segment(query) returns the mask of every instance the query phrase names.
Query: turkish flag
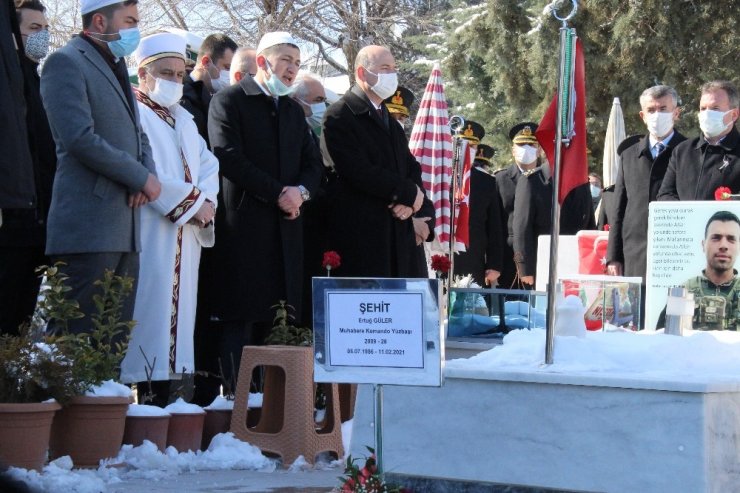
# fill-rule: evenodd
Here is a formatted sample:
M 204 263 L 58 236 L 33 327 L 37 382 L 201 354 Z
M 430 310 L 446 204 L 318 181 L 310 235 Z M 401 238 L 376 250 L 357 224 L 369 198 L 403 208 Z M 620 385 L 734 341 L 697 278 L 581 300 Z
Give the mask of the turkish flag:
M 568 146 L 562 145 L 561 165 L 558 200 L 561 205 L 568 194 L 572 189 L 588 181 L 588 170 L 586 136 L 586 108 L 585 67 L 582 44 L 579 37 L 576 41 L 574 78 L 574 97 L 575 101 L 573 134 Z M 550 164 L 554 168 L 556 163 L 555 159 L 558 94 L 556 94 L 541 121 L 536 132 L 536 137 L 544 151 Z M 553 173 L 560 171 L 553 168 Z
M 606 259 L 608 240 L 608 232 L 604 231 L 591 231 L 585 230 L 580 231 L 576 234 L 578 246 L 579 262 L 578 274 L 582 274 L 603 275 L 606 270 Z
M 470 176 L 475 153 L 475 150 L 467 145 L 467 141 L 462 141 L 462 157 L 464 155 L 461 180 L 455 192 L 455 198 L 457 209 L 455 228 L 455 252 L 465 252 L 469 246 L 469 210 L 470 188 Z

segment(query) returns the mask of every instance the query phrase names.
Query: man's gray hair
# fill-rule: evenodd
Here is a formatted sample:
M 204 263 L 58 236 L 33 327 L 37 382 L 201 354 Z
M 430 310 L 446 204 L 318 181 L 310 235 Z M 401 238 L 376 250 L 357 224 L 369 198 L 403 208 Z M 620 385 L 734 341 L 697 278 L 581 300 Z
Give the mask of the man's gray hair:
M 639 99 L 641 107 L 644 107 L 649 99 L 657 100 L 666 96 L 671 96 L 674 106 L 678 106 L 678 94 L 675 89 L 670 86 L 664 85 L 656 85 L 644 90 Z
M 246 47 L 242 47 L 237 49 L 233 56 L 232 61 L 230 72 L 233 73 L 238 72 L 244 75 L 247 74 L 248 69 L 249 61 L 248 55 L 250 51 L 254 52 L 255 50 L 252 48 Z M 236 63 L 233 63 L 235 59 Z
M 727 94 L 731 108 L 738 108 L 740 105 L 740 99 L 738 94 L 738 90 L 732 82 L 725 80 L 716 80 L 705 83 L 701 88 L 701 95 L 714 92 L 722 89 Z
M 309 91 L 306 82 L 308 80 L 313 80 L 322 83 L 317 76 L 311 73 L 307 72 L 300 72 L 297 76 L 293 84 L 295 88 L 293 92 L 293 97 L 301 100 L 305 102 L 307 98 Z

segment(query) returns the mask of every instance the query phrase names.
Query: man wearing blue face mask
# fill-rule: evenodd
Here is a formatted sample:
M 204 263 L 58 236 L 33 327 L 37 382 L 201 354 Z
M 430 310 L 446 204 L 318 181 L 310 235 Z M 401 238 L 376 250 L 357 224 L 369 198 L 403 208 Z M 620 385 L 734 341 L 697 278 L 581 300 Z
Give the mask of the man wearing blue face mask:
M 215 247 L 215 285 L 213 315 L 218 318 L 223 344 L 232 353 L 237 371 L 242 345 L 261 344 L 271 325 L 274 311 L 271 307 L 283 299 L 294 307 L 296 319 L 301 321 L 310 316 L 310 307 L 302 307 L 304 261 L 302 204 L 313 196 L 321 181 L 322 169 L 319 151 L 311 135 L 301 105 L 290 96 L 301 64 L 297 41 L 287 32 L 270 32 L 262 37 L 256 51 L 257 72 L 255 77 L 243 77 L 240 82 L 218 92 L 211 101 L 208 126 L 211 145 L 219 161 L 222 175 L 222 201 L 219 205 L 218 236 Z M 230 355 L 223 355 L 224 371 L 230 374 Z
M 412 220 L 413 215 L 421 209 L 425 195 L 421 179 L 421 167 L 409 150 L 403 128 L 390 118 L 383 100 L 395 94 L 397 87 L 397 69 L 394 57 L 386 47 L 372 45 L 360 49 L 355 61 L 356 85 L 327 110 L 321 137 L 325 159 L 329 157 L 337 173 L 337 187 L 331 199 L 331 248 L 340 254 L 343 262 L 336 275 L 362 277 L 414 277 L 418 270 L 415 260 L 416 236 Z
M 63 270 L 69 275 L 70 287 L 69 298 L 78 300 L 86 318 L 69 322 L 71 332 L 83 332 L 92 329 L 89 314 L 94 311 L 93 295 L 99 291 L 94 284 L 107 270 L 136 278 L 138 274 L 140 243 L 140 206 L 158 198 L 160 189 L 147 136 L 142 130 L 124 58 L 135 50 L 139 41 L 137 1 L 131 0 L 122 3 L 109 0 L 82 0 L 81 7 L 83 32 L 47 58 L 41 78 L 41 93 L 56 146 L 58 161 L 47 228 L 46 252 L 53 260 L 67 263 Z M 122 311 L 122 320 L 132 319 L 134 298 L 129 296 Z
M 714 200 L 715 190 L 720 187 L 729 187 L 733 194 L 740 192 L 740 135 L 736 127 L 736 123 L 740 114 L 740 99 L 737 88 L 730 81 L 713 81 L 702 85 L 698 118 L 701 135 L 680 144 L 672 154 L 663 182 L 658 195 L 658 200 Z

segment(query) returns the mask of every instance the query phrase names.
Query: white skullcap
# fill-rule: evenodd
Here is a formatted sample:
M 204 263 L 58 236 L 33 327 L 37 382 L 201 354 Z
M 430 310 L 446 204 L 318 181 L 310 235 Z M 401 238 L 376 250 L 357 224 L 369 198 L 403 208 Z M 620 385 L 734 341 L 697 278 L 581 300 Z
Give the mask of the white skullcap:
M 121 3 L 125 0 L 81 0 L 81 14 L 84 15 L 91 12 L 95 11 L 107 6 L 118 3 Z
M 297 41 L 293 38 L 291 34 L 287 32 L 268 32 L 261 38 L 257 47 L 256 52 L 257 55 L 261 54 L 266 49 L 275 45 L 286 44 L 292 45 L 298 47 Z
M 134 54 L 135 59 L 139 67 L 146 65 L 159 59 L 171 57 L 179 58 L 185 60 L 186 41 L 182 37 L 172 33 L 159 33 L 142 38 Z

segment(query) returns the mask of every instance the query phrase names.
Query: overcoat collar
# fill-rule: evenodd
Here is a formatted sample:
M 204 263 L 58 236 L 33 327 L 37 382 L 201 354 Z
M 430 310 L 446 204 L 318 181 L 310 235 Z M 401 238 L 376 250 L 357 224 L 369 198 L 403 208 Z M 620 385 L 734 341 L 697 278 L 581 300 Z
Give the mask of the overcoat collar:
M 70 40 L 70 44 L 76 49 L 82 53 L 85 57 L 106 79 L 113 87 L 116 93 L 121 99 L 128 112 L 130 117 L 135 121 L 135 117 L 132 109 L 127 97 L 124 93 L 121 85 L 112 70 L 109 64 L 103 59 L 101 54 L 91 44 L 77 35 Z
M 737 129 L 735 121 L 729 134 L 726 135 L 721 142 L 718 143 L 717 146 L 722 148 L 727 151 L 731 151 L 737 147 L 740 140 L 740 135 Z M 698 149 L 703 147 L 709 144 L 702 133 L 701 137 L 697 141 L 696 148 Z
M 384 123 L 374 110 L 374 106 L 365 93 L 358 85 L 354 85 L 345 97 L 346 104 L 352 112 L 356 115 L 368 114 L 372 120 L 384 130 L 389 133 L 389 128 Z

